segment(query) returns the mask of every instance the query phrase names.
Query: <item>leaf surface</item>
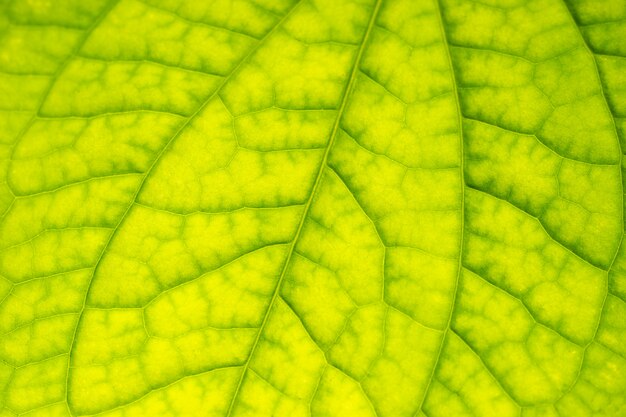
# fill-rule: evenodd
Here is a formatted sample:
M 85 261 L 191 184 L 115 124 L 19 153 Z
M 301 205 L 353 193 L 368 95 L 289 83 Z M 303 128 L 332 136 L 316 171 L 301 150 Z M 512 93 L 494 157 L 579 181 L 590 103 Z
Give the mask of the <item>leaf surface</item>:
M 626 140 L 626 4 L 619 0 L 218 0 L 211 2 L 148 0 L 34 2 L 15 0 L 0 3 L 0 176 L 0 416 L 134 416 L 488 417 L 619 417 L 626 414 L 626 274 L 622 158 Z

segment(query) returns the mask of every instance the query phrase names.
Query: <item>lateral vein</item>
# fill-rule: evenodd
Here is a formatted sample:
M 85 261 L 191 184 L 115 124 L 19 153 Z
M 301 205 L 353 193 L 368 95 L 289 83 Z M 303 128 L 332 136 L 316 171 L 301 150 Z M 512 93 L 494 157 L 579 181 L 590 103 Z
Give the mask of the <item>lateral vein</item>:
M 69 398 L 69 372 L 71 367 L 72 353 L 74 349 L 76 338 L 83 316 L 88 296 L 98 269 L 104 256 L 113 240 L 128 216 L 132 208 L 136 203 L 139 195 L 151 174 L 163 156 L 180 135 L 211 101 L 213 98 L 217 97 L 219 93 L 224 86 L 255 53 L 265 42 L 282 24 L 293 12 L 300 3 L 301 5 L 301 0 L 298 0 L 284 15 L 275 25 L 248 53 L 227 76 L 224 77 L 221 82 L 209 96 L 192 115 L 190 115 L 164 146 L 154 159 L 151 165 L 146 171 L 129 204 L 124 213 L 110 235 L 101 252 L 99 257 L 94 265 L 92 274 L 87 287 L 81 308 L 78 313 L 78 318 L 71 341 L 68 356 L 68 368 L 66 376 L 66 388 L 65 401 L 72 416 Z
M 442 355 L 444 346 L 448 332 L 451 331 L 451 325 L 457 300 L 460 277 L 462 273 L 462 264 L 464 240 L 465 216 L 465 189 L 464 166 L 464 141 L 462 116 L 456 79 L 450 51 L 450 44 L 448 40 L 444 24 L 443 14 L 441 9 L 440 0 L 433 0 L 438 14 L 442 41 L 443 41 L 447 55 L 453 89 L 457 110 L 460 145 L 460 183 L 462 195 L 461 196 L 461 233 L 459 241 L 460 247 L 458 259 L 457 272 L 456 279 L 454 285 L 453 296 L 447 321 L 430 375 L 422 398 L 416 411 L 415 416 L 417 416 L 422 410 L 431 387 Z
M 299 225 L 290 246 L 289 251 L 273 293 L 271 300 L 265 312 L 263 320 L 242 371 L 238 384 L 233 395 L 227 412 L 225 417 L 230 417 L 237 398 L 240 393 L 245 376 L 250 368 L 250 363 L 258 345 L 262 334 L 267 324 L 272 308 L 279 297 L 280 289 L 290 263 L 303 228 L 304 223 L 307 217 L 323 176 L 324 170 L 327 165 L 328 157 L 335 141 L 340 125 L 341 120 L 350 96 L 359 71 L 360 62 L 381 6 L 382 0 L 376 0 L 367 28 L 359 46 L 357 54 L 354 60 L 348 82 L 343 94 L 342 100 L 319 169 L 308 200 L 303 211 Z

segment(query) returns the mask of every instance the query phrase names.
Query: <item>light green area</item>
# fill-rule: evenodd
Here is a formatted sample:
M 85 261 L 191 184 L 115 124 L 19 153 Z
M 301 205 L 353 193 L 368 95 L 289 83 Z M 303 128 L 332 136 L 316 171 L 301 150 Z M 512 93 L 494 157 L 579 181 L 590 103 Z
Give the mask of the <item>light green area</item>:
M 180 417 L 622 417 L 626 415 L 626 257 L 622 150 L 626 147 L 626 3 L 621 0 L 105 0 L 1 0 L 0 11 L 0 417 L 149 416 Z

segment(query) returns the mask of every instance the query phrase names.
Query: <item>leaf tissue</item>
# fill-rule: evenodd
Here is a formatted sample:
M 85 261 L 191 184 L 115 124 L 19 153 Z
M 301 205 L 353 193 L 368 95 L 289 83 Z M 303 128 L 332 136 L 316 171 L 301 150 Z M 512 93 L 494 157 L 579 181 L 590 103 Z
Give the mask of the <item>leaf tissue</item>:
M 626 259 L 622 155 L 626 147 L 626 1 L 611 0 L 0 0 L 0 417 L 626 417 Z

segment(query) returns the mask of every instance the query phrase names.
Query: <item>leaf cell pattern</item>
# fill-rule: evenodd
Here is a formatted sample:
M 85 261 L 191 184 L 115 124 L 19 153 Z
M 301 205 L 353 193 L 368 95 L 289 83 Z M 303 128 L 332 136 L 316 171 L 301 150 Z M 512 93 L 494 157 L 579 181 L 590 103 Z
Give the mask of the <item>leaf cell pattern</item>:
M 626 415 L 626 258 L 622 156 L 626 143 L 626 3 L 620 0 L 231 0 L 192 3 L 181 0 L 65 0 L 57 2 L 0 1 L 0 227 L 0 417 L 148 416 L 441 417 L 618 417 Z

